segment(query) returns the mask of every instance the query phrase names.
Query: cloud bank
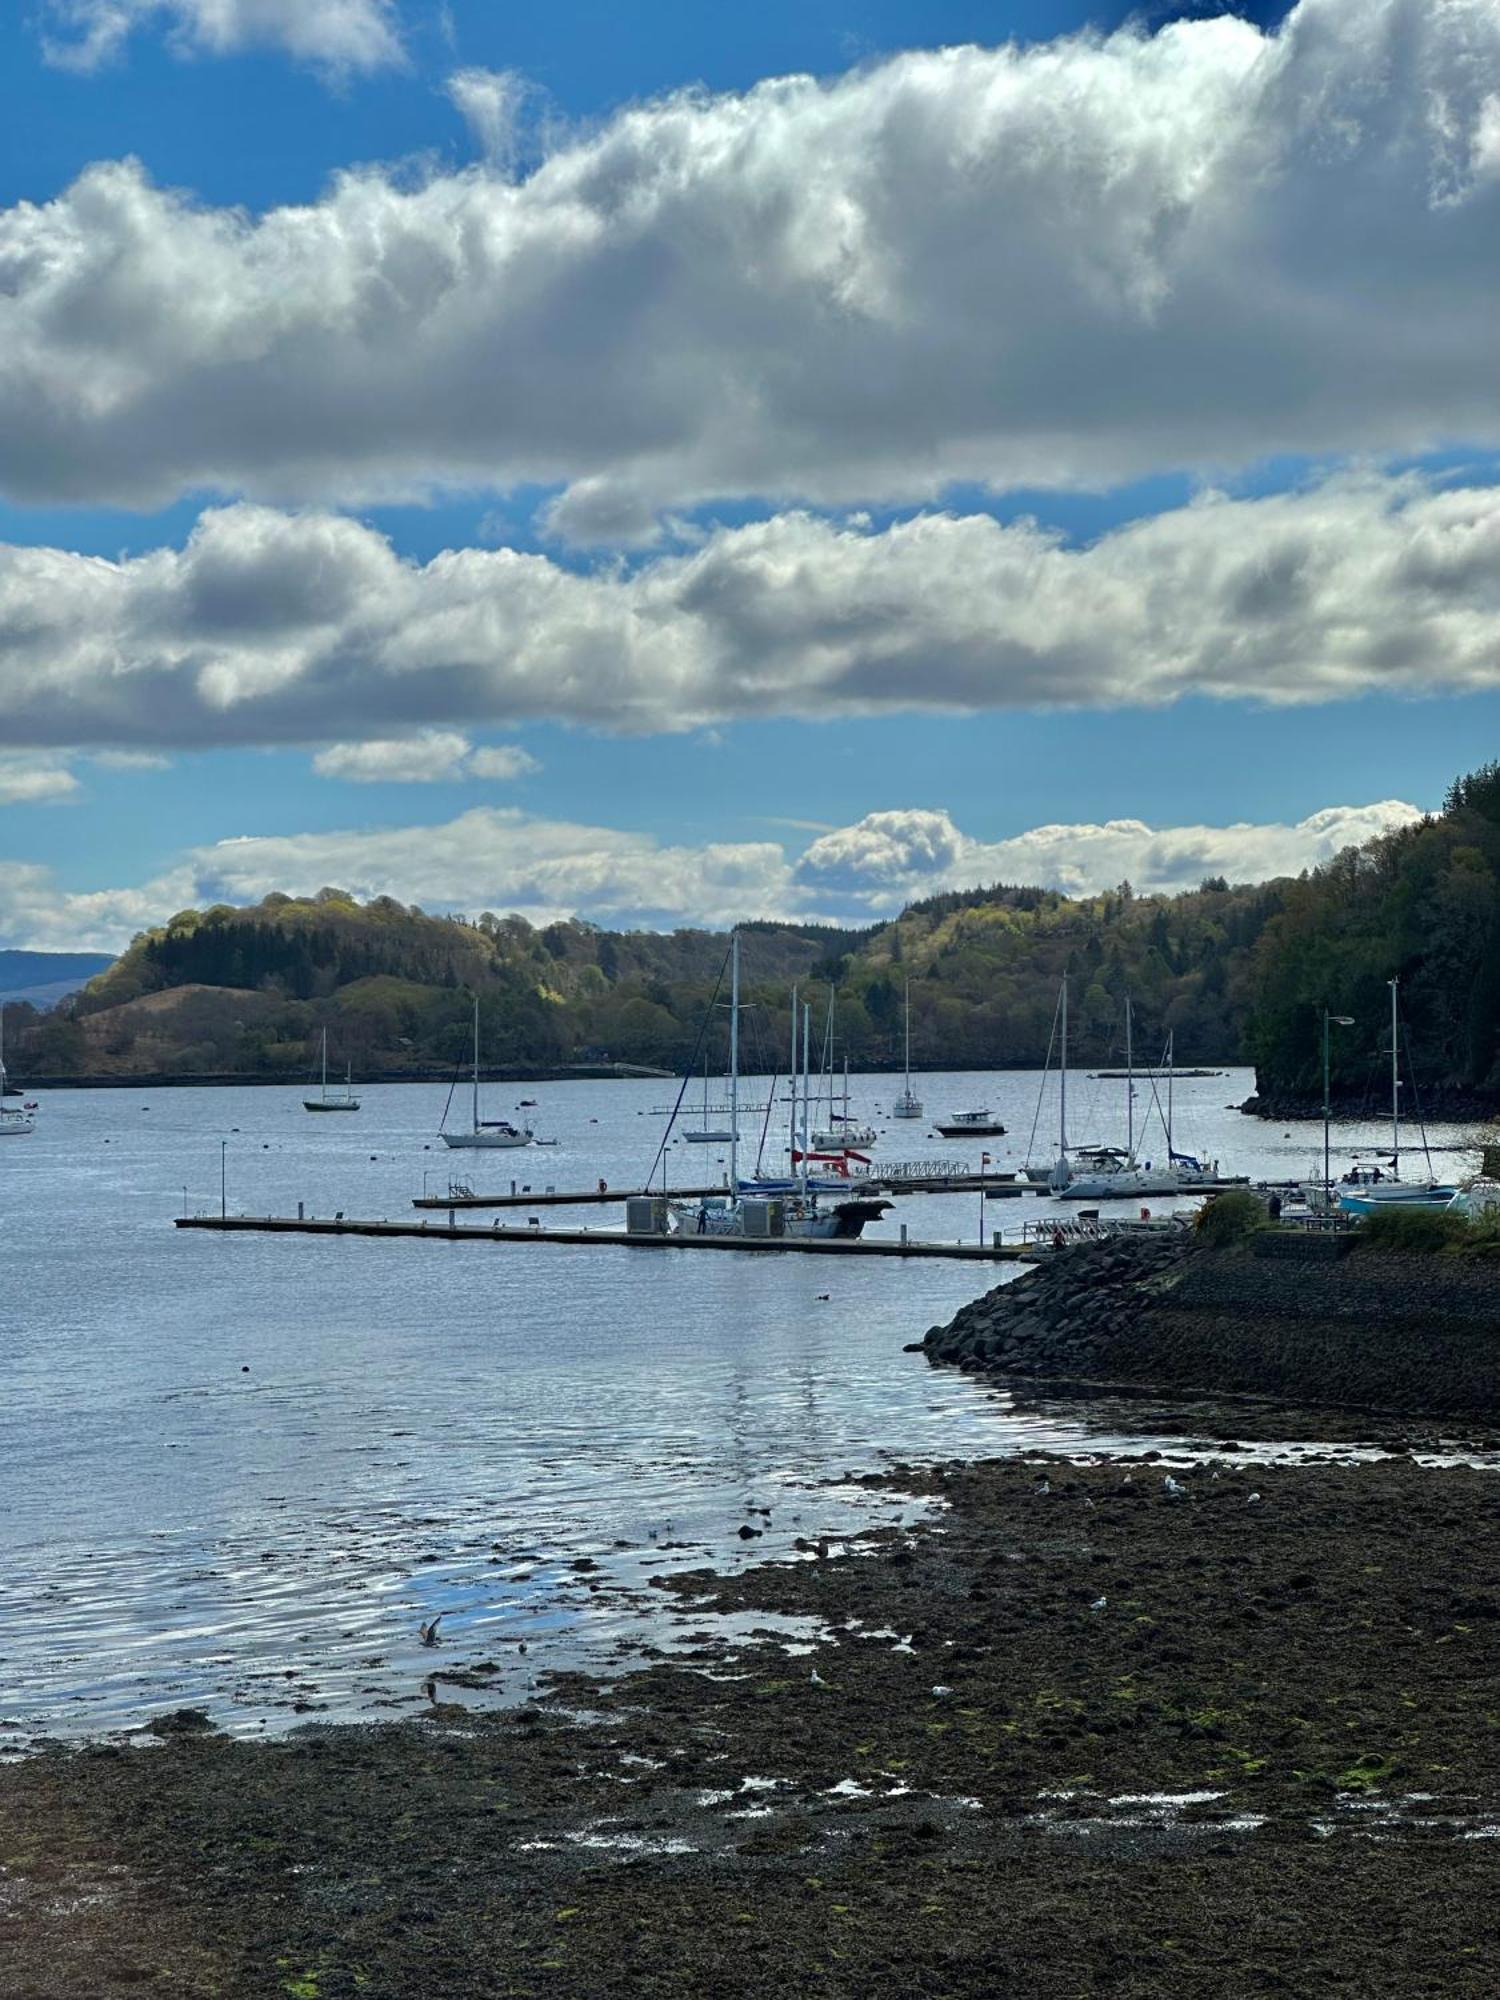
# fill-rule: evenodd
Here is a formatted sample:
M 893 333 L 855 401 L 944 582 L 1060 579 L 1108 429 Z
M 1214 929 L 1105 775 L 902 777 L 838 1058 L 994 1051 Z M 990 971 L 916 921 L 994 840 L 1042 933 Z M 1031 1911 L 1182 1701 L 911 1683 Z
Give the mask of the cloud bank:
M 1500 686 L 1500 487 L 1433 490 L 1416 481 L 1368 477 L 1253 501 L 1213 499 L 1118 528 L 1089 547 L 1071 548 L 1030 522 L 1004 526 L 990 516 L 921 515 L 881 530 L 798 513 L 711 534 L 692 551 L 582 574 L 534 554 L 470 548 L 415 565 L 358 521 L 241 505 L 206 513 L 185 546 L 116 562 L 43 548 L 0 547 L 0 701 L 10 742 L 52 747 L 344 743 L 354 716 L 369 738 L 550 718 L 621 731 L 673 731 L 738 718 L 1169 704 L 1188 694 L 1299 705 L 1375 691 L 1414 695 Z
M 522 180 L 492 163 L 427 179 L 351 171 L 318 202 L 253 217 L 153 185 L 137 162 L 96 164 L 54 200 L 0 211 L 0 488 L 17 500 L 162 504 L 189 489 L 338 504 L 459 485 L 563 485 L 552 524 L 584 540 L 650 536 L 658 510 L 731 494 L 824 504 L 929 500 L 954 480 L 1049 486 L 1109 483 L 1168 467 L 1220 468 L 1273 454 L 1417 451 L 1445 440 L 1497 441 L 1493 312 L 1500 258 L 1500 9 L 1494 0 L 1302 0 L 1270 36 L 1231 16 L 1023 47 L 909 53 L 829 82 L 794 76 L 722 97 L 690 92 L 626 110 L 559 145 Z M 384 53 L 389 22 L 372 0 L 170 0 L 171 13 L 192 37 L 325 36 L 324 56 Z M 487 144 L 503 145 L 508 113 L 495 87 L 469 76 L 455 90 Z M 106 29 L 141 19 L 145 0 L 81 0 Z
M 281 48 L 293 57 L 337 73 L 373 70 L 400 62 L 402 56 L 393 0 L 49 0 L 47 14 L 62 34 L 49 34 L 43 43 L 48 59 L 61 66 L 92 70 L 117 57 L 132 34 L 147 28 L 164 28 L 173 47 L 185 54 L 227 55 L 262 47 Z
M 0 862 L 0 942 L 31 948 L 117 949 L 136 931 L 190 905 L 255 900 L 272 890 L 308 895 L 333 882 L 364 897 L 387 893 L 432 910 L 517 911 L 538 923 L 576 915 L 615 925 L 726 924 L 755 917 L 814 918 L 863 924 L 895 913 L 913 897 L 1001 881 L 1052 886 L 1076 893 L 1113 887 L 1127 878 L 1142 892 L 1192 887 L 1210 873 L 1252 881 L 1317 865 L 1344 847 L 1419 818 L 1416 807 L 1391 800 L 1370 806 L 1327 808 L 1296 824 L 1154 829 L 1139 821 L 1037 828 L 994 843 L 966 836 L 941 809 L 887 810 L 817 839 L 798 857 L 773 842 L 676 845 L 640 833 L 540 818 L 513 809 L 481 808 L 434 826 L 233 839 L 194 849 L 179 864 L 144 886 L 69 893 L 41 865 Z

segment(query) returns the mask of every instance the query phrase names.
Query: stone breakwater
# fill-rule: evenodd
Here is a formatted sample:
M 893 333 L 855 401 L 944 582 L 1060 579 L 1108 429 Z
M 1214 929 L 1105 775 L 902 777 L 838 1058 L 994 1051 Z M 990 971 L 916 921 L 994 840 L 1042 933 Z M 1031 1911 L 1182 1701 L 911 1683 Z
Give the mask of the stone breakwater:
M 1205 1248 L 1191 1236 L 1110 1240 L 1053 1253 L 1045 1265 L 965 1307 L 948 1326 L 930 1329 L 922 1345 L 930 1360 L 978 1372 L 1272 1397 L 1311 1404 L 1500 1421 L 1500 1266 L 1448 1257 L 1383 1254 L 1338 1241 L 1271 1231 L 1228 1249 Z

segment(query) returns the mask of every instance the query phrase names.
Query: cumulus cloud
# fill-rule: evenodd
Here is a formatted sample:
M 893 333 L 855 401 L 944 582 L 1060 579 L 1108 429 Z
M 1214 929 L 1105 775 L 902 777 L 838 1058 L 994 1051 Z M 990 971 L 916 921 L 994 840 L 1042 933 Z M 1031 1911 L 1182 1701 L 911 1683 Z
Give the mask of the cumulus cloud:
M 319 775 L 363 783 L 453 782 L 468 778 L 508 780 L 530 775 L 540 768 L 536 760 L 517 746 L 502 745 L 474 748 L 466 736 L 454 731 L 424 730 L 412 737 L 334 744 L 314 757 L 314 768 Z
M 555 147 L 523 180 L 484 165 L 428 179 L 354 171 L 316 203 L 249 218 L 152 185 L 136 162 L 94 165 L 54 200 L 0 211 L 0 487 L 18 499 L 156 504 L 195 487 L 325 503 L 424 490 L 434 483 L 568 486 L 553 523 L 584 535 L 717 495 L 819 503 L 931 499 L 950 481 L 1090 486 L 1169 466 L 1221 467 L 1273 453 L 1419 450 L 1441 440 L 1495 440 L 1494 307 L 1500 248 L 1500 7 L 1487 0 L 1300 0 L 1273 35 L 1229 16 L 1022 47 L 909 52 L 828 82 L 793 76 L 724 97 L 691 92 L 628 109 Z M 486 146 L 507 129 L 499 85 L 455 85 Z M 272 18 L 341 20 L 349 10 L 285 0 Z M 181 20 L 211 19 L 206 0 L 171 0 Z M 387 23 L 368 6 L 353 12 L 373 37 Z
M 991 516 L 920 515 L 880 530 L 797 513 L 711 534 L 692 550 L 584 574 L 517 550 L 460 550 L 415 565 L 359 521 L 242 505 L 206 513 L 185 545 L 115 562 L 34 547 L 0 547 L 0 704 L 12 742 L 57 747 L 346 742 L 351 716 L 371 739 L 552 718 L 624 731 L 680 730 L 741 717 L 1169 704 L 1188 694 L 1298 705 L 1374 691 L 1412 695 L 1500 686 L 1500 487 L 1433 490 L 1416 480 L 1369 477 L 1251 501 L 1215 498 L 1118 528 L 1089 547 L 1071 548 L 1030 522 L 1002 526 Z
M 943 890 L 995 883 L 1049 887 L 1073 894 L 1096 892 L 1128 881 L 1141 893 L 1172 893 L 1221 874 L 1232 882 L 1256 882 L 1318 866 L 1344 849 L 1419 820 L 1419 809 L 1399 800 L 1362 806 L 1324 808 L 1299 822 L 1154 829 L 1140 820 L 1045 825 L 999 841 L 985 842 L 963 835 L 944 810 L 881 811 L 812 843 L 794 867 L 793 882 L 810 896 L 833 896 L 877 915 L 888 915 L 904 901 Z
M 51 758 L 25 759 L 0 755 L 0 806 L 15 804 L 57 803 L 75 798 L 80 788 L 77 780 L 63 764 Z
M 576 915 L 615 925 L 727 924 L 760 916 L 864 923 L 894 914 L 911 898 L 944 889 L 1021 882 L 1079 892 L 1109 888 L 1128 878 L 1142 891 L 1192 887 L 1207 873 L 1252 881 L 1317 865 L 1344 847 L 1420 817 L 1413 806 L 1388 801 L 1371 806 L 1327 808 L 1294 825 L 1152 828 L 1139 821 L 1038 828 L 995 843 L 965 835 L 942 809 L 888 810 L 813 841 L 800 857 L 773 842 L 678 846 L 645 834 L 532 816 L 513 809 L 476 809 L 440 825 L 233 839 L 194 849 L 167 873 L 137 888 L 67 893 L 38 865 L 0 862 L 0 942 L 35 948 L 116 949 L 138 929 L 189 905 L 255 900 L 272 890 L 308 894 L 333 881 L 364 897 L 385 893 L 432 910 L 517 911 L 538 924 Z
M 49 0 L 48 15 L 62 33 L 45 37 L 47 58 L 61 66 L 91 71 L 117 56 L 131 35 L 142 28 L 163 28 L 172 46 L 185 54 L 225 55 L 259 47 L 281 48 L 294 57 L 334 72 L 369 71 L 401 61 L 394 0 Z

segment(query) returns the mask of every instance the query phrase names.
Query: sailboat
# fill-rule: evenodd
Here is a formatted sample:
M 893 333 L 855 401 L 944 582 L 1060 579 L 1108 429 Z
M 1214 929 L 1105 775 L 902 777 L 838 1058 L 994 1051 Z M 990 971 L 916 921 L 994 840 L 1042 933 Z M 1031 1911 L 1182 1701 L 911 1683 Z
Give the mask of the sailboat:
M 1461 1193 L 1456 1184 L 1438 1181 L 1430 1174 L 1425 1181 L 1403 1182 L 1400 1177 L 1400 1117 L 1399 980 L 1393 977 L 1388 983 L 1390 990 L 1392 1148 L 1388 1176 L 1379 1167 L 1369 1168 L 1357 1167 L 1345 1175 L 1337 1198 L 1340 1209 L 1353 1214 L 1368 1215 L 1393 1206 L 1444 1209 L 1456 1201 Z
M 1069 1167 L 1065 1184 L 1053 1187 L 1061 1198 L 1071 1200 L 1108 1200 L 1170 1195 L 1179 1192 L 1179 1183 L 1171 1165 L 1160 1167 L 1138 1161 L 1136 1142 L 1132 1003 L 1127 995 L 1125 1002 L 1127 1126 L 1125 1149 L 1099 1148 L 1083 1155 L 1083 1172 L 1075 1172 Z
M 905 983 L 904 1007 L 905 1042 L 904 1089 L 892 1106 L 892 1117 L 909 1120 L 921 1119 L 924 1114 L 922 1101 L 912 1093 L 910 1066 L 911 1033 L 910 1024 L 910 983 L 908 979 Z
M 864 1198 L 837 1199 L 822 1207 L 818 1190 L 810 1185 L 809 1107 L 810 1010 L 801 1009 L 801 1061 L 797 1056 L 798 1030 L 797 998 L 794 990 L 792 1038 L 793 1064 L 792 1119 L 795 1127 L 800 1115 L 800 1146 L 794 1141 L 792 1181 L 740 1181 L 738 1173 L 738 1110 L 740 983 L 740 940 L 737 932 L 731 937 L 730 1068 L 730 1149 L 728 1193 L 669 1205 L 676 1233 L 730 1237 L 858 1238 L 869 1221 L 878 1220 L 891 1205 L 888 1200 Z
M 814 1152 L 840 1152 L 851 1148 L 872 1146 L 878 1142 L 879 1134 L 873 1127 L 859 1122 L 850 1112 L 849 1064 L 846 1056 L 843 1074 L 842 1110 L 836 1108 L 833 1059 L 833 1044 L 835 1013 L 835 995 L 830 989 L 823 1061 L 827 1085 L 827 1123 L 812 1132 L 812 1145 Z
M 24 1102 L 19 1109 L 5 1104 L 6 1074 L 4 1062 L 4 1007 L 0 1003 L 0 1137 L 29 1135 L 35 1128 L 35 1106 Z
M 360 1108 L 360 1100 L 352 1093 L 352 1064 L 347 1068 L 345 1084 L 342 1090 L 336 1089 L 330 1094 L 328 1083 L 328 1033 L 325 1025 L 321 1035 L 321 1077 L 320 1096 L 315 1099 L 304 1099 L 304 1110 L 315 1113 L 332 1112 L 357 1112 Z
M 480 1019 L 479 1000 L 476 993 L 473 1005 L 472 1104 L 471 1126 L 468 1131 L 450 1132 L 444 1129 L 440 1134 L 446 1146 L 453 1149 L 512 1149 L 534 1144 L 535 1136 L 530 1128 L 518 1128 L 507 1120 L 480 1120 Z

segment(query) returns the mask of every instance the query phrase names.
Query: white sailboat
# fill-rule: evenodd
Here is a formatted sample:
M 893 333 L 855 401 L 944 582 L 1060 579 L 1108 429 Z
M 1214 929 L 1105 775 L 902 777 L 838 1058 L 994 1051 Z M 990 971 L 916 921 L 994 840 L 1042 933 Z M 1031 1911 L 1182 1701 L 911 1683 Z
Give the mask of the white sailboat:
M 5 1101 L 6 1075 L 4 1060 L 4 1007 L 0 1003 L 0 1137 L 31 1135 L 35 1128 L 35 1106 L 24 1103 L 18 1108 L 7 1105 Z
M 1448 1208 L 1462 1192 L 1455 1183 L 1440 1182 L 1429 1173 L 1427 1180 L 1403 1181 L 1400 1175 L 1400 1144 L 1401 1138 L 1399 1052 L 1399 980 L 1393 977 L 1389 982 L 1390 993 L 1392 1150 L 1388 1174 L 1379 1167 L 1357 1167 L 1344 1177 L 1338 1196 L 1338 1206 L 1347 1212 L 1365 1216 L 1393 1206 L 1439 1209 Z
M 529 1127 L 518 1128 L 507 1120 L 480 1120 L 480 1089 L 479 998 L 474 996 L 473 1016 L 472 1109 L 470 1130 L 456 1132 L 442 1131 L 440 1135 L 447 1146 L 454 1149 L 513 1149 L 535 1144 L 535 1135 Z
M 905 1034 L 904 1090 L 892 1105 L 892 1117 L 909 1120 L 921 1119 L 924 1114 L 922 1101 L 914 1095 L 911 1086 L 910 1059 L 911 1038 L 910 1021 L 910 983 L 908 979 L 905 983 L 904 1006 Z
M 1137 1156 L 1134 1112 L 1135 1098 L 1132 1003 L 1127 995 L 1125 1004 L 1127 1120 L 1126 1145 L 1123 1154 L 1107 1148 L 1098 1149 L 1080 1173 L 1069 1170 L 1065 1184 L 1055 1189 L 1061 1198 L 1071 1200 L 1111 1200 L 1170 1195 L 1179 1192 L 1179 1184 L 1172 1167 L 1141 1163 Z M 1064 1062 L 1066 1057 L 1066 1041 L 1064 1033 Z
M 317 1099 L 303 1099 L 304 1109 L 312 1113 L 357 1112 L 360 1108 L 360 1100 L 352 1092 L 352 1063 L 348 1066 L 344 1087 L 330 1092 L 328 1082 L 328 1035 L 326 1025 L 321 1033 L 321 1079 L 320 1094 Z

